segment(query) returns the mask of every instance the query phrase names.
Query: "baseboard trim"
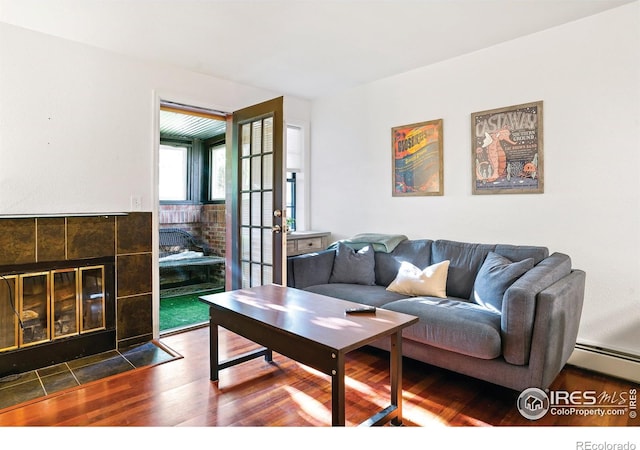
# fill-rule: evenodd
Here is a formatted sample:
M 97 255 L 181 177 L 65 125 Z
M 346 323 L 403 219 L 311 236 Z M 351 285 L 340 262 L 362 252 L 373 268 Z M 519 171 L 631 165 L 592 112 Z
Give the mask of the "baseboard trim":
M 612 352 L 607 350 L 586 345 L 577 344 L 572 354 L 567 363 L 568 364 L 634 382 L 640 383 L 640 359 L 634 356 Z

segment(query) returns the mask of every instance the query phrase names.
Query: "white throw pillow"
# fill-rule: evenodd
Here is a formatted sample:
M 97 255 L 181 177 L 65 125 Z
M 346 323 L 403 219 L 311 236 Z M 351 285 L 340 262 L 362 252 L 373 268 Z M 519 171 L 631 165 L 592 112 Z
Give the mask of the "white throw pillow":
M 406 262 L 402 262 L 396 277 L 387 288 L 386 290 L 410 296 L 429 296 L 442 298 L 446 298 L 446 285 L 449 265 L 450 261 L 446 260 L 439 263 L 434 264 L 422 270 L 410 263 Z

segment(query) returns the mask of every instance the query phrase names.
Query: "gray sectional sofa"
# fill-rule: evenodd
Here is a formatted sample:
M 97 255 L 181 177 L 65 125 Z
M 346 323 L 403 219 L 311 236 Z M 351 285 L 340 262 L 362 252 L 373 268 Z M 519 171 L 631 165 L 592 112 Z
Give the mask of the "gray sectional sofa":
M 560 253 L 550 254 L 546 247 L 497 244 L 482 244 L 426 239 L 410 240 L 403 236 L 385 236 L 364 234 L 355 239 L 343 240 L 320 252 L 287 258 L 287 285 L 324 295 L 419 316 L 419 322 L 403 331 L 403 355 L 407 357 L 520 391 L 530 387 L 547 388 L 559 373 L 574 349 L 584 297 L 585 272 L 572 268 L 570 256 Z M 373 346 L 389 350 L 387 340 L 379 340 Z

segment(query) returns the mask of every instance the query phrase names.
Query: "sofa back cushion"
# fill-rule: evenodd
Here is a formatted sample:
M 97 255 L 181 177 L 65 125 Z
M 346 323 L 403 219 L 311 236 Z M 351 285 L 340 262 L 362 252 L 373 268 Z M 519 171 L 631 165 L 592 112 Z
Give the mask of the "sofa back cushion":
M 402 262 L 408 262 L 423 270 L 431 264 L 431 248 L 432 240 L 424 239 L 418 240 L 406 240 L 397 245 L 391 253 L 379 252 L 375 252 L 375 274 L 376 284 L 387 287 L 396 277 Z
M 445 240 L 437 240 L 432 243 L 432 263 L 436 263 L 448 260 L 450 261 L 449 270 L 447 281 L 447 296 L 467 299 L 471 298 L 472 291 L 476 276 L 488 253 L 495 249 L 495 245 L 467 243 Z
M 528 258 L 533 258 L 534 262 L 534 266 L 549 256 L 549 252 L 548 248 L 539 246 L 523 246 L 504 244 L 497 244 L 495 247 L 494 252 L 509 259 L 514 262 L 521 261 Z
M 509 259 L 494 252 L 489 252 L 478 273 L 473 287 L 473 291 L 471 299 L 475 303 L 500 314 L 502 310 L 502 304 L 504 293 L 517 279 L 534 266 L 534 262 L 533 258 L 528 258 L 521 261 L 514 262 Z

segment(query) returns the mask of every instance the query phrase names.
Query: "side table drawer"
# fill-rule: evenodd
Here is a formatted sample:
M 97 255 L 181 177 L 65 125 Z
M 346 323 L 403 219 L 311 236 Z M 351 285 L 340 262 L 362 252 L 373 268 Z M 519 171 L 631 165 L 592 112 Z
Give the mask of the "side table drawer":
M 323 249 L 323 240 L 321 237 L 302 239 L 297 240 L 297 251 L 314 251 Z
M 327 248 L 329 244 L 328 242 L 330 234 L 329 232 L 309 231 L 305 231 L 297 232 L 295 231 L 287 234 L 287 256 L 294 256 L 323 250 Z

